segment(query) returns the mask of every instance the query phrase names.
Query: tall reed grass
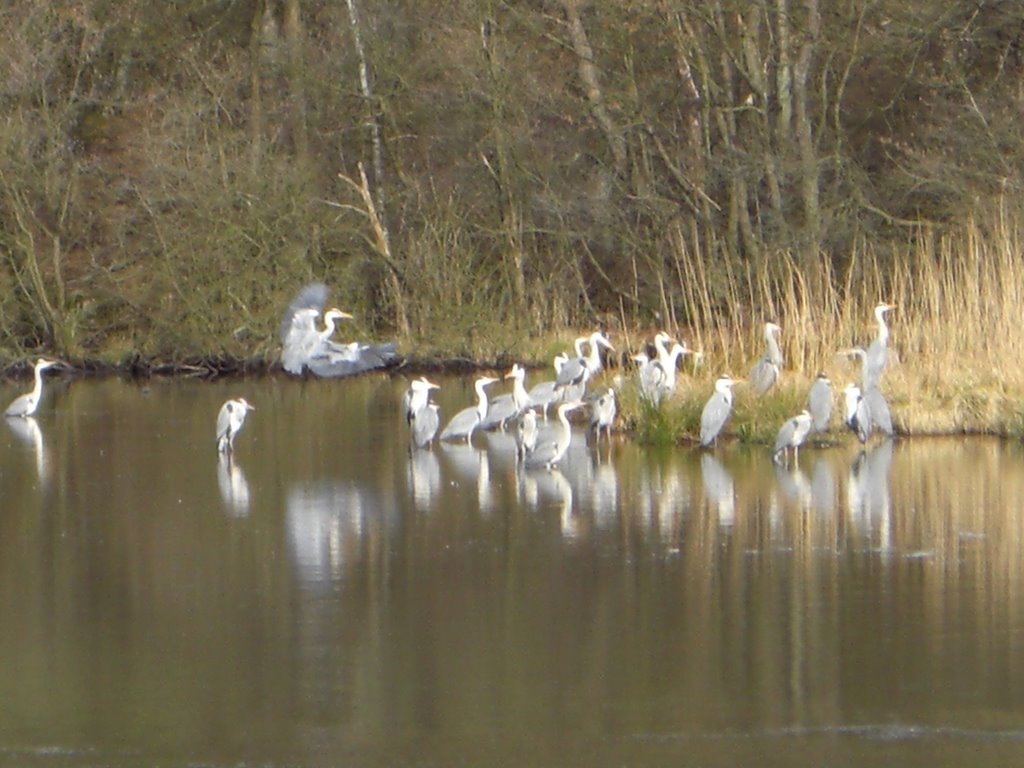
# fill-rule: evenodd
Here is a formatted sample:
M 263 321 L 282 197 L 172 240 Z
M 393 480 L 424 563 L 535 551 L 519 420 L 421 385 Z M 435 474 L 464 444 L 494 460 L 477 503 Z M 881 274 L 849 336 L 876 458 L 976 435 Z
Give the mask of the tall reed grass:
M 711 392 L 711 380 L 723 370 L 742 377 L 764 352 L 763 321 L 772 320 L 783 326 L 782 345 L 786 361 L 782 383 L 761 401 L 739 386 L 733 433 L 750 440 L 769 440 L 790 410 L 799 410 L 815 374 L 822 369 L 832 377 L 837 395 L 848 381 L 860 381 L 859 365 L 839 353 L 854 345 L 867 346 L 877 333 L 872 310 L 880 300 L 897 305 L 890 317 L 890 364 L 881 386 L 890 401 L 898 431 L 910 434 L 986 433 L 1020 435 L 1024 428 L 1024 263 L 1021 252 L 1024 211 L 1008 211 L 1005 205 L 984 220 L 972 219 L 956 229 L 939 232 L 924 226 L 914 233 L 913 244 L 881 255 L 867 246 L 857 246 L 839 272 L 833 272 L 825 259 L 816 280 L 804 273 L 793 258 L 784 253 L 761 267 L 741 272 L 714 269 L 678 233 L 674 240 L 680 303 L 676 315 L 692 318 L 689 324 L 669 329 L 704 353 L 703 372 L 682 386 Z M 675 403 L 702 404 L 702 399 L 680 393 Z M 632 415 L 639 425 L 644 413 L 638 411 Z M 663 424 L 655 433 L 667 434 Z

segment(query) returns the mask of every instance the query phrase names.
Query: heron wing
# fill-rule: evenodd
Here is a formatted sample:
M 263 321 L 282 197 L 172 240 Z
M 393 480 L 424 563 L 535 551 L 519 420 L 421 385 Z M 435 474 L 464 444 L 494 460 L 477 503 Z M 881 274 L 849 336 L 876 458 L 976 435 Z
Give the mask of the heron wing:
M 444 440 L 449 439 L 455 439 L 469 435 L 476 427 L 479 420 L 479 415 L 475 406 L 464 409 L 456 414 L 445 427 L 440 435 L 440 439 Z
M 876 427 L 885 435 L 890 436 L 893 434 L 893 428 L 890 409 L 884 396 L 880 390 L 876 387 L 870 387 L 864 396 L 864 399 L 870 411 L 871 424 Z
M 768 392 L 775 384 L 779 375 L 779 370 L 778 366 L 766 357 L 758 361 L 750 372 L 750 382 L 757 395 L 761 396 Z
M 32 412 L 34 403 L 31 392 L 21 395 L 14 399 L 5 411 L 5 416 L 19 417 L 28 415 Z
M 282 342 L 287 344 L 287 338 L 292 327 L 293 318 L 298 310 L 306 308 L 315 309 L 318 313 L 322 313 L 326 305 L 329 294 L 329 290 L 324 283 L 314 282 L 303 287 L 288 306 L 284 315 L 280 329 L 280 337 Z
M 415 415 L 412 422 L 412 430 L 414 442 L 417 447 L 424 447 L 432 440 L 436 433 L 439 425 L 439 407 L 435 404 L 429 404 L 428 406 L 419 410 Z
M 827 431 L 833 407 L 831 387 L 819 380 L 811 388 L 809 396 L 809 410 L 812 416 L 814 431 L 819 432 Z
M 716 392 L 707 402 L 702 412 L 701 418 L 700 441 L 702 446 L 707 446 L 717 437 L 725 425 L 731 412 L 731 405 L 721 393 Z

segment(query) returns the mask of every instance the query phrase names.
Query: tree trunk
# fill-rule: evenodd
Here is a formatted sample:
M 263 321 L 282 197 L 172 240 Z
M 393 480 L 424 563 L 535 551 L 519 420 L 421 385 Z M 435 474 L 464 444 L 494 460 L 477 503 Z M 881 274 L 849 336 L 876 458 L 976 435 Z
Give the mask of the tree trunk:
M 263 150 L 264 112 L 262 93 L 262 76 L 264 52 L 264 16 L 267 10 L 264 0 L 259 0 L 255 5 L 250 26 L 250 42 L 249 47 L 250 61 L 249 84 L 250 88 L 249 111 L 249 135 L 250 163 L 253 173 L 258 173 Z
M 309 159 L 309 144 L 307 120 L 307 102 L 304 81 L 305 71 L 303 50 L 305 39 L 301 16 L 300 0 L 285 0 L 284 30 L 287 47 L 289 104 L 287 121 L 296 156 L 300 163 L 305 164 Z
M 604 134 L 612 155 L 614 167 L 617 175 L 620 179 L 625 178 L 627 169 L 627 156 L 626 143 L 623 133 L 612 117 L 606 105 L 594 56 L 579 10 L 580 0 L 561 0 L 569 30 L 571 43 L 577 58 L 580 78 L 584 85 L 591 110 L 598 125 Z
M 795 128 L 800 159 L 801 191 L 805 219 L 806 245 L 804 257 L 805 267 L 816 267 L 822 227 L 820 204 L 819 176 L 811 117 L 808 112 L 808 84 L 811 65 L 820 32 L 820 20 L 818 0 L 806 0 L 807 26 L 794 73 L 794 112 Z
M 522 217 L 520 208 L 514 197 L 505 121 L 505 89 L 494 42 L 495 24 L 491 18 L 486 18 L 481 26 L 482 44 L 490 82 L 490 101 L 493 121 L 492 132 L 494 138 L 495 160 L 493 165 L 484 158 L 497 188 L 498 208 L 506 239 L 511 264 L 509 269 L 515 301 L 518 308 L 525 310 L 526 291 L 522 234 Z

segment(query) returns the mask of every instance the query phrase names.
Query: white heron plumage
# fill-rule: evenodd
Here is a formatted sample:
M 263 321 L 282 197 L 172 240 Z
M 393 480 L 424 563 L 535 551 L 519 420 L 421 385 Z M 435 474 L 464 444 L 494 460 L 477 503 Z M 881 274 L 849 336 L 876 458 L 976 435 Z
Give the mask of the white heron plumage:
M 34 386 L 30 392 L 20 395 L 12 401 L 5 411 L 5 416 L 22 418 L 30 416 L 36 412 L 43 393 L 43 372 L 51 367 L 60 365 L 60 361 L 38 358 L 33 367 Z
M 464 439 L 469 444 L 473 432 L 486 418 L 488 407 L 488 400 L 485 388 L 499 379 L 482 375 L 475 381 L 474 386 L 477 397 L 477 404 L 466 408 L 456 414 L 449 422 L 442 431 L 439 440 L 453 440 Z
M 602 431 L 609 442 L 612 430 L 617 415 L 616 391 L 610 386 L 605 393 L 595 399 L 592 404 L 591 411 L 590 427 L 594 434 L 597 442 L 599 443 Z
M 794 460 L 798 466 L 799 448 L 806 440 L 810 433 L 812 426 L 812 417 L 809 411 L 805 409 L 799 414 L 787 420 L 782 426 L 779 431 L 774 445 L 772 457 L 777 463 L 781 454 L 784 458 L 787 451 L 792 448 L 794 455 Z
M 723 375 L 715 381 L 715 391 L 709 399 L 702 410 L 700 427 L 700 443 L 702 447 L 708 447 L 717 439 L 732 414 L 733 400 L 732 386 L 737 382 L 728 375 Z
M 776 384 L 781 374 L 783 359 L 777 336 L 782 330 L 780 326 L 772 322 L 765 322 L 764 327 L 764 336 L 766 344 L 766 353 L 755 365 L 750 374 L 750 381 L 757 396 L 763 396 Z
M 855 433 L 862 444 L 866 443 L 872 431 L 872 418 L 869 405 L 863 397 L 860 388 L 851 382 L 844 390 L 844 423 Z
M 218 452 L 224 454 L 232 453 L 234 448 L 234 441 L 244 425 L 248 411 L 256 409 L 243 398 L 227 400 L 222 406 L 218 414 L 216 426 L 216 439 Z
M 809 391 L 808 409 L 812 418 L 812 430 L 816 433 L 826 433 L 829 429 L 833 406 L 833 393 L 832 382 L 824 372 L 819 372 Z
M 284 368 L 289 374 L 300 375 L 307 369 L 319 377 L 333 378 L 351 375 L 388 366 L 397 359 L 395 343 L 369 344 L 358 342 L 343 344 L 330 340 L 337 320 L 353 317 L 349 313 L 333 308 L 324 313 L 329 291 L 323 283 L 313 283 L 304 287 L 287 307 L 279 332 L 282 343 L 281 359 Z M 315 323 L 323 313 L 324 329 L 318 329 Z
M 557 414 L 561 427 L 555 440 L 547 439 L 541 440 L 539 436 L 535 449 L 526 453 L 525 462 L 526 468 L 552 467 L 562 459 L 567 451 L 571 442 L 572 432 L 571 424 L 568 420 L 568 413 L 584 405 L 584 401 L 573 401 L 559 404 Z

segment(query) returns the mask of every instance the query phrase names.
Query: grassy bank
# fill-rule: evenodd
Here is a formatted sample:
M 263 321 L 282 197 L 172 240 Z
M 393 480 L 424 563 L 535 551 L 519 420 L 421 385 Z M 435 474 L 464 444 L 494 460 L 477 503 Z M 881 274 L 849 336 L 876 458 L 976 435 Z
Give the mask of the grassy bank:
M 674 331 L 704 353 L 703 366 L 690 377 L 682 376 L 676 396 L 659 411 L 643 405 L 630 385 L 623 399 L 625 420 L 642 438 L 657 442 L 681 441 L 695 435 L 700 411 L 720 371 L 744 378 L 763 351 L 760 320 L 772 319 L 783 327 L 782 346 L 786 362 L 782 383 L 761 400 L 741 385 L 736 387 L 736 409 L 730 432 L 743 440 L 769 442 L 784 419 L 803 408 L 814 376 L 822 370 L 830 375 L 838 397 L 846 383 L 860 381 L 859 363 L 838 352 L 854 345 L 867 346 L 878 332 L 871 310 L 880 299 L 898 306 L 890 316 L 890 364 L 881 386 L 891 405 L 897 431 L 909 435 L 976 433 L 1018 436 L 1024 434 L 1024 338 L 1021 321 L 1024 310 L 1024 267 L 1019 220 L 997 215 L 988 225 L 972 222 L 954 235 L 933 236 L 926 230 L 919 231 L 916 244 L 883 263 L 870 252 L 854 252 L 843 275 L 828 275 L 823 287 L 812 291 L 794 265 L 786 260 L 772 277 L 750 274 L 734 276 L 726 285 L 726 302 L 713 302 L 714 289 L 696 261 L 680 283 L 697 323 Z
M 883 258 L 867 249 L 854 250 L 838 275 L 824 270 L 813 285 L 786 255 L 743 274 L 711 275 L 705 261 L 678 245 L 676 284 L 666 287 L 675 298 L 664 315 L 688 320 L 664 323 L 667 330 L 704 354 L 699 368 L 685 360 L 675 396 L 656 411 L 640 403 L 630 369 L 611 366 L 599 383 L 620 385 L 622 424 L 643 440 L 658 443 L 682 442 L 696 435 L 701 409 L 721 371 L 743 379 L 763 352 L 762 322 L 770 318 L 781 325 L 785 368 L 782 381 L 766 398 L 758 399 L 742 384 L 736 388 L 736 411 L 728 433 L 744 441 L 770 442 L 782 421 L 802 409 L 816 372 L 825 370 L 835 384 L 837 412 L 842 387 L 859 379 L 859 365 L 838 352 L 854 345 L 867 346 L 877 333 L 871 310 L 880 299 L 898 306 L 891 315 L 890 366 L 882 382 L 899 432 L 907 435 L 977 433 L 1019 436 L 1024 432 L 1024 338 L 1020 320 L 1024 306 L 1024 264 L 1020 257 L 1022 216 L 997 214 L 985 223 L 973 222 L 940 236 L 923 227 L 915 232 L 914 244 Z M 462 325 L 448 321 L 397 341 L 408 362 L 399 374 L 438 370 L 465 371 L 479 366 L 506 367 L 517 361 L 536 366 L 529 377 L 535 382 L 550 377 L 550 359 L 571 347 L 574 330 L 540 332 L 502 321 L 502 313 L 489 314 L 479 307 Z M 208 337 L 197 339 L 196 354 L 167 358 L 126 349 L 104 358 L 71 360 L 81 370 L 135 374 L 252 375 L 274 371 L 278 349 L 276 338 L 277 309 L 268 305 L 260 322 L 233 340 L 232 354 L 203 355 Z M 618 361 L 641 348 L 656 332 L 625 315 L 601 316 L 600 323 L 609 327 Z M 4 363 L 7 374 L 26 373 L 25 356 L 11 357 Z M 347 338 L 374 337 L 355 323 L 344 331 Z

